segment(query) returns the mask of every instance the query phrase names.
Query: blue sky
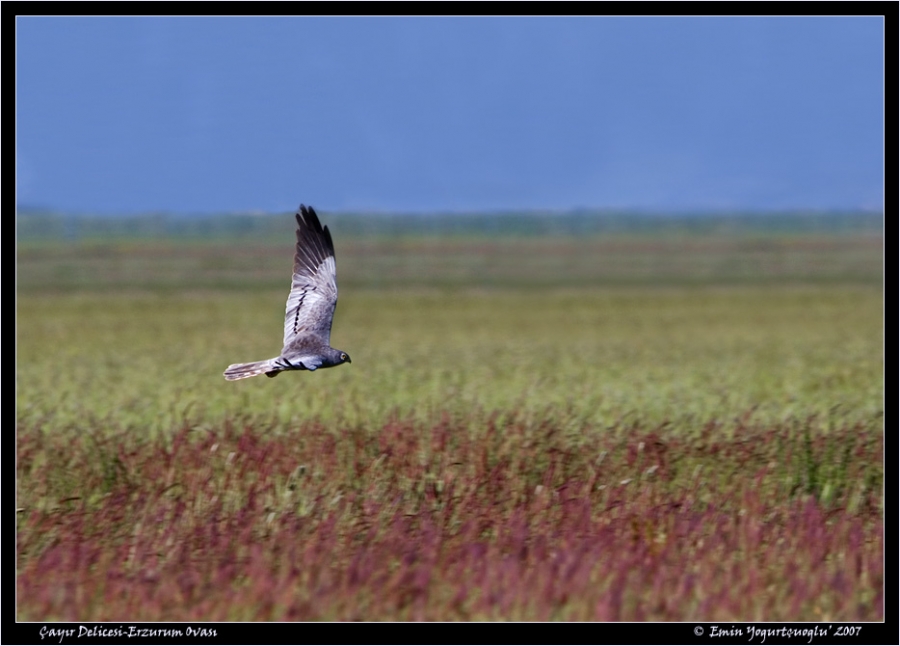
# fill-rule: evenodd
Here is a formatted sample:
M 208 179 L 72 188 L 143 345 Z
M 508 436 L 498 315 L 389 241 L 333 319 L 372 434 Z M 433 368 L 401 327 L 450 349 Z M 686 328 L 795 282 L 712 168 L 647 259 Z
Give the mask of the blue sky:
M 881 209 L 883 196 L 883 20 L 877 17 L 767 18 L 290 18 L 73 18 L 19 17 L 16 29 L 17 202 L 22 205 L 91 213 L 288 211 L 304 201 L 323 210 L 440 211 L 515 209 L 628 208 L 661 210 L 768 209 Z

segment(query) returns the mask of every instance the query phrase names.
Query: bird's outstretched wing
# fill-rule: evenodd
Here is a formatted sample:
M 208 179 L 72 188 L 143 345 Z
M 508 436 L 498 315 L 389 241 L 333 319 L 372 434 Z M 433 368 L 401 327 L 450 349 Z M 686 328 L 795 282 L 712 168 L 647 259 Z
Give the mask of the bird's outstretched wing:
M 296 215 L 298 225 L 291 291 L 287 301 L 283 342 L 285 348 L 302 346 L 307 339 L 313 346 L 320 343 L 329 344 L 331 327 L 337 300 L 336 268 L 333 243 L 328 228 L 322 226 L 313 208 L 301 205 Z

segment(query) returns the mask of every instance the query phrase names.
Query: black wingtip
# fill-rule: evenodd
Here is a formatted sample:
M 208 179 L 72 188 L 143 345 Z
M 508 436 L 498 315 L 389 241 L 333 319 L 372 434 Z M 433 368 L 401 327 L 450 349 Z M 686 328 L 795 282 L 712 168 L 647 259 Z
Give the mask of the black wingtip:
M 295 216 L 299 225 L 302 227 L 306 226 L 317 232 L 322 232 L 323 228 L 314 209 L 303 204 L 301 204 Z
M 323 228 L 314 209 L 301 204 L 295 216 L 300 229 L 308 229 L 317 234 L 322 235 L 327 231 L 327 227 Z
M 319 253 L 322 254 L 322 259 L 329 256 L 334 256 L 334 247 L 330 232 L 327 226 L 323 227 L 313 207 L 304 205 L 302 202 L 295 216 L 298 224 L 298 229 L 297 233 L 298 243 L 302 245 L 311 244 L 318 249 Z

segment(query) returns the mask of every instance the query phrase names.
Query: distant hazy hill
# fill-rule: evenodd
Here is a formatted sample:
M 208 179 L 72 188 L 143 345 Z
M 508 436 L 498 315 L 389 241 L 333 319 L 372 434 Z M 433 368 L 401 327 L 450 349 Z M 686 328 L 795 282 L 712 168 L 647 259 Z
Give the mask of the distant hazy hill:
M 419 213 L 415 214 L 369 213 L 322 213 L 327 224 L 344 237 L 453 236 L 577 236 L 611 234 L 648 235 L 843 234 L 881 234 L 883 230 L 883 214 L 870 212 L 682 213 L 678 214 L 591 210 L 559 212 Z M 267 239 L 290 235 L 294 227 L 292 214 L 237 214 L 191 215 L 156 214 L 120 217 L 64 214 L 38 210 L 20 210 L 17 214 L 17 241 L 55 240 L 157 238 L 221 239 L 238 238 Z

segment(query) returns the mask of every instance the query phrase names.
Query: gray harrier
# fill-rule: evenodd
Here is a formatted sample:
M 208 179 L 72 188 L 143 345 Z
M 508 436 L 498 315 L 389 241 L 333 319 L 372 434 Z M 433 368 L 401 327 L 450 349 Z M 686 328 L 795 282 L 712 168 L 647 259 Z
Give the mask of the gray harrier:
M 352 360 L 346 353 L 329 346 L 330 332 L 337 299 L 336 269 L 333 244 L 328 227 L 323 228 L 313 208 L 301 205 L 296 217 L 298 225 L 291 291 L 287 301 L 283 345 L 280 356 L 263 361 L 230 365 L 224 373 L 226 380 L 237 380 L 265 373 L 269 378 L 288 370 L 313 370 L 335 366 Z

